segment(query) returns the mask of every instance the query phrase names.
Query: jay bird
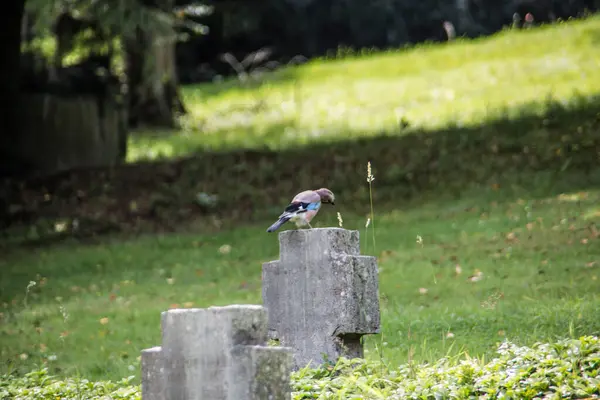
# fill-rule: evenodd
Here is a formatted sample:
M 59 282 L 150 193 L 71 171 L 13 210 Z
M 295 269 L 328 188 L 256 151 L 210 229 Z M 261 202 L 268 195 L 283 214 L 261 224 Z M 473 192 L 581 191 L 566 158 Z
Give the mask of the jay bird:
M 328 203 L 334 205 L 335 197 L 331 190 L 324 188 L 316 190 L 307 190 L 297 194 L 279 217 L 279 219 L 268 228 L 266 232 L 272 232 L 277 230 L 286 222 L 291 221 L 295 223 L 297 227 L 308 225 L 311 228 L 310 222 L 318 212 L 322 203 Z

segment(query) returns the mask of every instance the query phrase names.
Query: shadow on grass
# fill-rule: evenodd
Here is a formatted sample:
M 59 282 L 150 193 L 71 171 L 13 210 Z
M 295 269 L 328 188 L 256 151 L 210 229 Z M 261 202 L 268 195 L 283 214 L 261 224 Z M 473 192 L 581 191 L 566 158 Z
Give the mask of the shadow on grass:
M 441 201 L 463 197 L 466 191 L 478 188 L 492 198 L 545 197 L 568 191 L 578 191 L 600 186 L 600 96 L 576 99 L 568 104 L 554 101 L 547 104 L 542 115 L 538 103 L 524 107 L 518 116 L 496 118 L 481 126 L 471 127 L 450 126 L 437 131 L 407 131 L 356 140 L 338 140 L 277 151 L 254 149 L 202 152 L 184 159 L 137 163 L 108 170 L 99 169 L 69 172 L 39 181 L 7 183 L 4 187 L 10 210 L 19 210 L 14 216 L 5 210 L 6 220 L 18 221 L 20 215 L 27 215 L 29 225 L 40 218 L 51 221 L 31 234 L 31 229 L 4 232 L 16 242 L 39 244 L 41 238 L 85 237 L 106 232 L 130 233 L 186 230 L 208 232 L 267 218 L 273 218 L 295 193 L 303 189 L 327 186 L 335 192 L 344 211 L 364 210 L 370 199 L 366 179 L 366 163 L 371 160 L 376 178 L 374 200 L 379 208 L 408 207 L 412 202 Z M 213 208 L 198 200 L 200 193 L 219 196 Z M 266 135 L 275 135 L 287 126 L 283 123 L 267 127 Z M 56 220 L 66 227 L 57 235 Z

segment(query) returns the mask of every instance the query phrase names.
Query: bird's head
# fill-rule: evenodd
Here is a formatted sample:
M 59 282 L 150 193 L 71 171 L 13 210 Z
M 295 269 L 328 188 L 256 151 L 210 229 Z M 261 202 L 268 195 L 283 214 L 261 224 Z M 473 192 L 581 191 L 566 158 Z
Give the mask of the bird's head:
M 323 203 L 328 203 L 334 205 L 335 197 L 335 196 L 332 191 L 326 188 L 322 188 L 315 191 L 318 193 L 321 199 L 322 204 Z

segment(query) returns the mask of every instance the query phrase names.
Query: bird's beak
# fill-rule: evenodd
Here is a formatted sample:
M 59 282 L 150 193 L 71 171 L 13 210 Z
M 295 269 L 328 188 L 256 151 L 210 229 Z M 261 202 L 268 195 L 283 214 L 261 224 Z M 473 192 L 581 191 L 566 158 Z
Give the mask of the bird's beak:
M 335 205 L 335 201 L 334 203 L 332 200 L 331 205 Z

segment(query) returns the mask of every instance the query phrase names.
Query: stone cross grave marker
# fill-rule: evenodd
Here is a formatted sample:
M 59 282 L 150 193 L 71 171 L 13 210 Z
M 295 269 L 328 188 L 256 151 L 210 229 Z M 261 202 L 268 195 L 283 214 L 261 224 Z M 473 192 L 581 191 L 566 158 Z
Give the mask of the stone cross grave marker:
M 336 228 L 316 228 L 279 232 L 280 259 L 263 264 L 262 287 L 263 304 L 268 310 L 269 337 L 293 349 L 294 369 L 304 368 L 310 361 L 313 368 L 324 362 L 323 355 L 334 363 L 341 355 L 350 358 L 363 357 L 363 346 L 361 340 L 362 335 L 380 333 L 380 316 L 378 292 L 378 269 L 375 257 L 359 255 L 359 232 Z

